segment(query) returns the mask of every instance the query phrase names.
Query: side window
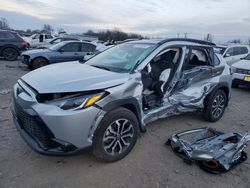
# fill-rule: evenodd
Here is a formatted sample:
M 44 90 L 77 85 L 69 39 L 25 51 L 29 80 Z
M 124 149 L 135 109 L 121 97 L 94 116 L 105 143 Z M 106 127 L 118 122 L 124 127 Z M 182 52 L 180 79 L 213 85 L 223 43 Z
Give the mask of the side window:
M 81 50 L 83 52 L 94 52 L 96 47 L 95 45 L 90 44 L 86 43 L 82 43 L 81 47 L 82 45 Z
M 67 44 L 61 48 L 64 52 L 78 52 L 79 50 L 79 43 L 70 43 L 68 44 Z
M 51 40 L 51 44 L 56 44 L 62 41 L 62 40 L 63 39 L 59 38 L 57 39 L 56 39 L 52 41 Z
M 199 49 L 190 49 L 189 54 L 186 60 L 185 61 L 184 66 L 184 70 L 188 70 L 198 66 L 209 66 L 209 63 L 208 58 L 206 54 L 203 50 Z
M 220 64 L 220 61 L 216 54 L 214 52 L 214 65 L 216 66 Z
M 5 39 L 9 39 L 14 38 L 13 34 L 12 34 L 8 32 L 0 32 L 0 38 Z
M 51 39 L 54 38 L 50 35 L 45 35 L 45 39 Z
M 6 38 L 4 36 L 4 32 L 0 32 L 0 38 L 2 39 Z
M 234 52 L 234 48 L 230 48 L 226 51 L 226 55 L 227 54 L 230 56 L 234 56 L 235 55 Z
M 37 34 L 31 39 L 39 39 L 39 36 L 41 36 Z
M 235 52 L 235 55 L 239 55 L 246 54 L 248 53 L 248 49 L 245 47 L 236 47 L 234 48 Z

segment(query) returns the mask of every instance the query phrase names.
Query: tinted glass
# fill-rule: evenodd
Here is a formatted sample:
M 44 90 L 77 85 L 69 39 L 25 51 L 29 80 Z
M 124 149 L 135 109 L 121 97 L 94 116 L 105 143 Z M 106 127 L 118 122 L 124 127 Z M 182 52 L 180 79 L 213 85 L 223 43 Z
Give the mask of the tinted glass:
M 8 32 L 0 32 L 0 38 L 5 39 L 9 39 L 14 38 L 14 35 L 12 33 Z
M 234 56 L 235 55 L 234 52 L 234 48 L 229 48 L 226 53 L 227 54 L 231 55 L 229 56 Z
M 79 43 L 70 43 L 68 44 L 67 44 L 61 48 L 64 52 L 78 52 L 79 50 Z
M 248 55 L 243 59 L 247 60 L 250 60 L 250 54 Z
M 51 44 L 56 44 L 62 41 L 62 39 L 60 38 L 56 39 L 55 39 L 51 41 Z
M 90 44 L 86 43 L 82 43 L 81 48 L 82 46 L 81 51 L 84 52 L 94 52 L 96 47 L 95 46 L 95 45 Z
M 45 35 L 45 39 L 51 39 L 54 38 L 50 35 Z
M 0 37 L 1 39 L 5 37 L 4 36 L 3 32 L 0 32 Z

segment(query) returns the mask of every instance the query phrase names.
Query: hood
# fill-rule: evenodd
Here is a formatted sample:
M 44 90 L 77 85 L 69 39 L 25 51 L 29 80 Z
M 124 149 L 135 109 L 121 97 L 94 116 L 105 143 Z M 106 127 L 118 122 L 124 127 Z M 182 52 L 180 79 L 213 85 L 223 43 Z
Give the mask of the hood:
M 240 60 L 240 61 L 233 64 L 232 66 L 236 68 L 245 69 L 250 70 L 250 60 Z
M 70 92 L 89 91 L 94 90 L 103 89 L 121 84 L 126 82 L 129 77 L 129 73 L 118 73 L 112 72 L 94 67 L 87 65 L 81 64 L 78 62 L 69 62 L 63 63 L 50 65 L 37 69 L 25 75 L 21 79 L 29 85 L 40 93 L 57 93 Z
M 51 52 L 51 50 L 47 49 L 35 49 L 33 50 L 29 50 L 22 53 L 22 55 L 32 55 L 44 53 Z

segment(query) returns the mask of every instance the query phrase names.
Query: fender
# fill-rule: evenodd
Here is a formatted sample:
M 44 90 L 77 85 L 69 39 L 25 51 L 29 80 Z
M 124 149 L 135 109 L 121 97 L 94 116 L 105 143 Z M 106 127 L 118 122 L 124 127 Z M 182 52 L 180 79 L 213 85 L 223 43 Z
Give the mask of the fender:
M 128 97 L 130 98 L 120 99 L 116 100 L 109 103 L 103 106 L 102 109 L 103 110 L 107 112 L 108 112 L 116 108 L 120 107 L 124 107 L 128 109 L 134 113 L 138 119 L 140 127 L 141 132 L 145 132 L 146 130 L 144 126 L 142 126 L 142 122 L 141 111 L 140 105 L 137 99 L 133 97 Z

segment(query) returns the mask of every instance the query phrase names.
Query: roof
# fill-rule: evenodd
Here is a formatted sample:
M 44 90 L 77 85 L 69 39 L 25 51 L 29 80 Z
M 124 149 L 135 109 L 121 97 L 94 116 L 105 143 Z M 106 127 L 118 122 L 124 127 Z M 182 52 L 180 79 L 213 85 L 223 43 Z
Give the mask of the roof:
M 203 45 L 216 46 L 216 44 L 214 44 L 214 43 L 202 40 L 193 39 L 187 38 L 169 38 L 167 39 L 151 39 L 139 40 L 128 42 L 131 43 L 144 43 L 159 44 L 159 45 L 169 42 L 188 42 L 195 43 Z

